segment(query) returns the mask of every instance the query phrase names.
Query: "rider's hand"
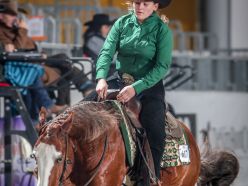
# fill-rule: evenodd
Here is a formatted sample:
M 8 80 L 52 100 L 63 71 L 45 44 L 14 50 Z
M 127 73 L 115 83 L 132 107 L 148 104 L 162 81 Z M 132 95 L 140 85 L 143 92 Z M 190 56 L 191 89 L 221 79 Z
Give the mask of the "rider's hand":
M 125 103 L 129 101 L 130 99 L 134 97 L 136 93 L 135 90 L 132 85 L 130 85 L 125 87 L 119 92 L 119 94 L 117 96 L 117 100 L 123 103 Z
M 101 99 L 106 99 L 107 95 L 107 91 L 108 87 L 107 83 L 105 79 L 99 79 L 96 87 L 96 91 L 98 95 Z

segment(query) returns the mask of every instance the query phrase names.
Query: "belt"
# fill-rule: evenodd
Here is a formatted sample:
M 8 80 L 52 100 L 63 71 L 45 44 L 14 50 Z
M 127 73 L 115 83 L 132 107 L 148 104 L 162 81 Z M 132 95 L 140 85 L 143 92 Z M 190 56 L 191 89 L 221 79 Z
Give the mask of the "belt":
M 131 75 L 126 73 L 122 73 L 118 71 L 116 72 L 111 76 L 108 78 L 107 77 L 107 81 L 110 81 L 114 79 L 119 79 L 122 83 L 124 86 L 130 85 L 134 83 L 135 81 L 134 77 Z
M 119 73 L 120 76 L 122 81 L 125 86 L 133 84 L 135 81 L 134 77 L 132 75 L 125 73 Z

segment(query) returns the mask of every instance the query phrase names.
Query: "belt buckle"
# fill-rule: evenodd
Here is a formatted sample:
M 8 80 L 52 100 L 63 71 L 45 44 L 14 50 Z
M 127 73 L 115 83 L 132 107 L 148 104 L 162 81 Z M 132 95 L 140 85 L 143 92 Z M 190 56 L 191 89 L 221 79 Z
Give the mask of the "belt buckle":
M 123 82 L 125 86 L 130 85 L 134 83 L 134 77 L 132 75 L 125 73 L 123 73 L 122 76 L 122 82 Z

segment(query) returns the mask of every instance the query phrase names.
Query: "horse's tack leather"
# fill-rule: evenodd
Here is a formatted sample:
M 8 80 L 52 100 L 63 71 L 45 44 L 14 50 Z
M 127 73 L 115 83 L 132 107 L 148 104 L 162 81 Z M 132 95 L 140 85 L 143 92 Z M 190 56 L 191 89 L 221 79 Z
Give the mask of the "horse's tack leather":
M 138 102 L 136 99 L 133 99 L 129 101 L 129 106 L 128 108 L 128 105 L 125 105 L 124 113 L 126 114 L 130 121 L 129 125 L 137 130 L 134 131 L 138 131 L 143 128 L 139 120 L 138 119 L 140 108 L 139 104 L 137 104 Z M 151 151 L 149 143 L 147 139 L 146 133 L 143 137 L 144 143 L 142 147 L 143 153 L 147 156 L 143 157 L 147 160 L 143 160 L 147 162 L 148 166 L 147 168 L 151 170 L 150 174 L 150 178 L 154 178 L 155 174 L 154 162 L 153 160 Z M 134 109 L 136 112 L 135 114 L 133 111 Z M 136 135 L 137 137 L 137 134 L 133 134 Z M 135 103 L 133 102 L 137 102 L 137 103 Z M 132 104 L 132 107 L 130 107 L 131 106 Z M 137 140 L 139 140 L 138 138 Z
M 133 98 L 131 100 L 126 103 L 125 104 L 125 108 L 132 112 L 135 116 L 137 120 L 138 120 L 141 108 L 141 104 L 140 103 L 137 99 Z M 118 95 L 119 91 L 120 90 L 115 90 L 117 91 L 108 91 L 107 94 L 106 100 L 116 100 L 116 96 Z M 136 127 L 141 127 L 141 125 L 140 125 Z
M 109 91 L 108 89 L 107 93 L 106 100 L 116 100 L 116 98 L 119 92 L 119 90 L 112 89 Z
M 178 139 L 182 137 L 183 135 L 183 131 L 176 119 L 170 112 L 167 112 L 166 115 L 166 124 L 165 129 L 167 138 L 178 138 Z
M 173 115 L 168 111 L 166 113 L 166 124 L 165 128 L 166 134 L 168 137 L 176 138 L 180 138 L 183 136 L 183 132 L 182 129 Z M 126 111 L 133 125 L 138 128 L 141 127 L 142 127 L 139 121 L 139 116 L 141 108 L 141 104 L 140 103 L 137 99 L 133 98 L 130 101 L 125 104 Z M 109 100 L 116 100 L 116 96 L 118 95 L 119 91 L 110 91 L 108 94 L 106 99 Z
M 133 131 L 137 131 L 142 128 L 143 128 L 138 118 L 139 118 L 139 114 L 141 109 L 141 105 L 139 101 L 137 99 L 133 98 L 130 101 L 124 105 L 123 113 L 127 116 L 123 116 L 128 118 L 130 122 L 128 124 L 130 127 L 135 129 L 136 130 L 131 130 L 132 136 L 137 136 L 137 134 L 134 134 Z M 148 167 L 151 171 L 153 175 L 149 175 L 152 176 L 151 178 L 155 176 L 155 171 L 154 164 L 151 151 L 147 138 L 147 137 L 145 134 L 143 141 L 144 139 L 144 143 L 142 148 L 144 152 L 142 153 L 146 154 L 146 160 L 143 160 L 147 162 L 149 167 Z M 107 96 L 107 99 L 110 100 L 116 100 L 116 96 L 118 95 L 119 91 L 114 91 L 116 92 L 111 91 Z

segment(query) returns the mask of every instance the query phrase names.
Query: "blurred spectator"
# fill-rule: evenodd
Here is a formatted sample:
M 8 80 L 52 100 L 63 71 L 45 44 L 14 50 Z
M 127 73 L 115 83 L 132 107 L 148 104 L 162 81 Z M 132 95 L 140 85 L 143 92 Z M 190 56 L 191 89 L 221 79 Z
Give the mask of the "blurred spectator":
M 90 57 L 95 61 L 103 45 L 107 35 L 113 22 L 109 20 L 109 16 L 106 14 L 95 14 L 92 21 L 86 22 L 85 25 L 89 27 L 88 28 L 84 34 L 83 37 L 84 41 L 83 50 L 84 54 Z
M 24 76 L 24 74 L 14 74 L 7 70 L 10 68 L 20 69 L 23 68 L 28 75 L 24 78 L 25 84 L 30 85 L 35 88 L 28 91 L 23 92 L 24 98 L 25 103 L 30 114 L 33 119 L 37 119 L 37 114 L 36 110 L 43 106 L 51 113 L 58 113 L 66 108 L 66 106 L 61 106 L 55 105 L 49 96 L 46 90 L 38 87 L 44 86 L 39 76 L 43 74 L 43 69 L 40 65 L 30 64 L 28 66 L 24 63 L 14 67 L 9 62 L 9 65 L 5 65 L 6 74 L 11 74 L 13 78 L 15 75 Z M 16 28 L 17 7 L 17 3 L 14 1 L 1 0 L 0 3 L 0 42 L 4 50 L 5 51 L 12 52 L 16 47 L 12 44 L 12 40 L 21 45 L 24 43 L 29 45 L 29 40 L 19 40 L 19 35 L 26 33 L 25 25 L 22 21 L 17 24 L 23 28 L 19 32 Z M 13 79 L 13 82 L 17 82 L 17 79 L 11 78 L 9 80 Z M 16 64 L 19 62 L 12 62 Z
M 0 2 L 0 9 L 2 20 L 1 18 L 0 31 L 0 40 L 4 45 L 6 51 L 11 52 L 15 50 L 24 51 L 38 51 L 35 42 L 28 36 L 28 32 L 26 23 L 22 20 L 18 18 L 17 3 L 12 1 L 6 0 Z M 54 79 L 53 75 L 63 76 L 64 73 L 70 72 L 63 80 L 59 81 L 57 85 L 64 88 L 58 89 L 58 94 L 57 103 L 60 105 L 69 104 L 69 85 L 71 80 L 75 85 L 78 90 L 83 93 L 84 96 L 94 89 L 94 85 L 81 70 L 76 67 L 73 67 L 71 63 L 64 60 L 68 57 L 64 54 L 54 56 L 54 58 L 62 59 L 60 63 L 45 63 L 45 77 L 42 78 L 46 81 L 50 83 L 49 79 Z M 15 6 L 12 5 L 15 4 Z

